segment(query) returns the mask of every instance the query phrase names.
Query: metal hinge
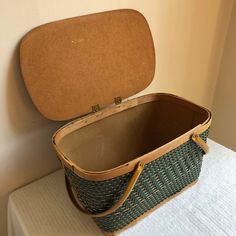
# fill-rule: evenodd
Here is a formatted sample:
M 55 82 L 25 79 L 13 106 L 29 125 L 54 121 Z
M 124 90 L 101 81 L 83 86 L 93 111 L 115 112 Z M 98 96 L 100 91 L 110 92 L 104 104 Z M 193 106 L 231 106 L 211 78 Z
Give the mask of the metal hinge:
M 114 101 L 116 105 L 121 104 L 122 103 L 122 99 L 119 95 L 119 97 L 114 98 Z
M 92 106 L 92 112 L 94 112 L 94 113 L 99 111 L 100 109 L 100 108 L 99 104 L 95 104 L 97 105 Z

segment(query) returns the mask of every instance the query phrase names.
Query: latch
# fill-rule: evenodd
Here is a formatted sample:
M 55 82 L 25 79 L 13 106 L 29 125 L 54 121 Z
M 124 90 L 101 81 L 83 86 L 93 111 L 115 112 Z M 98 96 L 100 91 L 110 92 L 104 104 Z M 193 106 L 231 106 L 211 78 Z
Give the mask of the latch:
M 115 104 L 117 105 L 122 103 L 122 99 L 119 95 L 119 97 L 115 97 L 114 100 Z
M 94 113 L 99 111 L 100 109 L 100 108 L 99 104 L 95 104 L 97 105 L 92 106 L 92 112 Z

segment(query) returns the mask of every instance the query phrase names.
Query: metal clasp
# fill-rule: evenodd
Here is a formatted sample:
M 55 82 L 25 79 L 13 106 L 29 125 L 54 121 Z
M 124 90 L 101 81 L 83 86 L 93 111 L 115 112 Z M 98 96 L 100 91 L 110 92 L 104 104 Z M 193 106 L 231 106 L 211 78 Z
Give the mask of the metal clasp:
M 100 109 L 100 108 L 99 104 L 95 104 L 97 105 L 92 106 L 92 112 L 94 113 L 99 111 Z
M 119 95 L 119 97 L 115 97 L 114 100 L 115 104 L 117 105 L 122 103 L 122 99 Z

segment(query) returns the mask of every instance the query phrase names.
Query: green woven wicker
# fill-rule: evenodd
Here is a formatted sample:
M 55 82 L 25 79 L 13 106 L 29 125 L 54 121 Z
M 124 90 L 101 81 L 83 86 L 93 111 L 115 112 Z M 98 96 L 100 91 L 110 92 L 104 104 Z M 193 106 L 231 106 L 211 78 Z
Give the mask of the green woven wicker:
M 122 206 L 113 213 L 103 217 L 94 218 L 95 221 L 102 230 L 106 232 L 113 232 L 122 229 L 143 214 L 159 204 L 166 199 L 179 192 L 186 186 L 198 179 L 200 172 L 204 153 L 200 147 L 190 140 L 167 153 L 161 157 L 145 165 L 145 166 L 136 184 L 128 198 Z M 108 209 L 117 202 L 122 195 L 133 173 L 129 173 L 109 180 L 101 181 L 89 181 L 82 178 L 77 175 L 69 169 L 65 167 L 65 173 L 68 178 L 73 190 L 76 194 L 79 200 L 90 213 L 99 213 Z M 199 135 L 206 142 L 208 134 L 208 130 Z

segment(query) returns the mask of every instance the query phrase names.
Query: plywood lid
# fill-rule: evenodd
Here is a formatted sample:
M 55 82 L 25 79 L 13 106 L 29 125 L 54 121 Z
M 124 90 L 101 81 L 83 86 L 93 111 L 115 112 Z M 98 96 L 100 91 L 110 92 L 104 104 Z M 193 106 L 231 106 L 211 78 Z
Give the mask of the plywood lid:
M 114 97 L 119 97 L 126 98 L 137 93 L 147 87 L 153 79 L 155 67 L 155 58 L 153 42 L 149 27 L 146 20 L 139 12 L 132 10 L 118 10 L 82 16 L 50 23 L 37 27 L 28 33 L 23 39 L 20 46 L 20 61 L 23 78 L 27 89 L 36 107 L 46 118 L 54 120 L 65 120 L 74 118 L 82 115 L 91 112 L 91 107 L 97 104 L 103 107 L 114 102 Z

